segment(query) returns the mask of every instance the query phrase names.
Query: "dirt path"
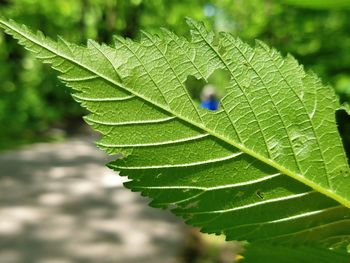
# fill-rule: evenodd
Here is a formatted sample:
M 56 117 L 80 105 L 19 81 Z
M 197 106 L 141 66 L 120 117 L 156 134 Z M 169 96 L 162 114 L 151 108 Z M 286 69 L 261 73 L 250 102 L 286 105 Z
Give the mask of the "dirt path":
M 148 207 L 146 199 L 122 187 L 122 179 L 103 165 L 108 161 L 105 154 L 97 149 L 88 138 L 82 137 L 59 143 L 49 144 L 36 144 L 20 150 L 0 153 L 0 263 L 105 263 L 109 262 L 126 263 L 173 263 L 180 252 L 183 241 L 183 225 L 170 213 Z

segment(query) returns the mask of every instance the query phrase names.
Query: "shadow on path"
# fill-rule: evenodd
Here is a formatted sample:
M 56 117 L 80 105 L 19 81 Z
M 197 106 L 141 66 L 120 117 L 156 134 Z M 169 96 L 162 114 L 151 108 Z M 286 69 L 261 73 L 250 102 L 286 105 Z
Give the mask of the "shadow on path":
M 148 200 L 122 187 L 122 179 L 103 165 L 108 162 L 107 155 L 100 151 L 92 144 L 91 139 L 81 137 L 60 143 L 32 145 L 21 150 L 0 153 L 0 263 L 107 263 L 111 262 L 124 263 L 158 263 L 173 263 L 180 252 L 183 241 L 183 225 L 172 215 L 168 212 L 147 207 Z

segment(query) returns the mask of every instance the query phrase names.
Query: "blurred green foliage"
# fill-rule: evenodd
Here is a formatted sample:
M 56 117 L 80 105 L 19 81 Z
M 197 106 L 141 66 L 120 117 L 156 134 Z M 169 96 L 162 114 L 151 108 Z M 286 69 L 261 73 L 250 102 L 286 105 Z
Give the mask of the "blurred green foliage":
M 179 34 L 189 36 L 184 17 L 189 16 L 205 22 L 207 27 L 215 31 L 229 31 L 251 43 L 257 38 L 275 47 L 284 54 L 291 53 L 308 69 L 313 70 L 323 78 L 325 82 L 333 84 L 342 101 L 350 101 L 350 9 L 310 9 L 291 4 L 292 0 L 219 0 L 215 1 L 205 0 L 52 0 L 0 0 L 0 14 L 12 18 L 31 27 L 39 29 L 49 36 L 54 37 L 58 34 L 73 42 L 84 43 L 88 37 L 103 42 L 112 43 L 112 34 L 119 34 L 126 37 L 137 38 L 141 29 L 157 33 L 160 27 L 167 27 Z M 50 128 L 55 127 L 70 129 L 78 124 L 83 111 L 71 98 L 68 89 L 57 80 L 55 73 L 39 63 L 27 52 L 17 45 L 15 41 L 0 33 L 0 146 L 2 148 L 43 137 Z M 349 124 L 349 118 L 344 113 L 340 117 L 341 122 Z M 350 146 L 350 135 L 346 139 Z
M 323 9 L 327 9 L 331 8 L 335 9 L 340 8 L 350 8 L 350 1 L 348 0 L 306 0 L 308 1 L 302 0 L 280 0 L 282 1 L 289 4 L 308 8 Z

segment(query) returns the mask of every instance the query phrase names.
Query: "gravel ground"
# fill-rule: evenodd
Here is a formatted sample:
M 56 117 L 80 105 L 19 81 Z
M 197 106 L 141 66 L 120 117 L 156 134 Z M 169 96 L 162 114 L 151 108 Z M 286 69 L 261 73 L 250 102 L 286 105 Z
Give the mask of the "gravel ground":
M 109 262 L 124 263 L 175 263 L 181 251 L 184 240 L 184 225 L 168 212 L 147 207 L 148 200 L 122 187 L 122 179 L 103 165 L 108 162 L 108 157 L 94 146 L 91 137 L 78 137 L 59 143 L 44 143 L 32 145 L 19 150 L 0 153 L 0 263 L 105 263 Z

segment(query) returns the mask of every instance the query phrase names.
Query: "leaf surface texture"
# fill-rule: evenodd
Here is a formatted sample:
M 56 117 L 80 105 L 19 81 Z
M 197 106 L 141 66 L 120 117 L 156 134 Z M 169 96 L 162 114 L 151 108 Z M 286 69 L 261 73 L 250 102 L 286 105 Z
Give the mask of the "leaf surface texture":
M 257 241 L 312 243 L 316 242 L 329 246 L 345 246 L 350 238 L 350 175 L 347 161 L 335 122 L 335 110 L 340 107 L 332 88 L 323 85 L 313 73 L 306 73 L 292 56 L 283 57 L 275 50 L 260 42 L 253 47 L 225 32 L 217 36 L 206 30 L 202 24 L 190 19 L 191 40 L 180 37 L 165 29 L 160 37 L 144 32 L 139 42 L 115 36 L 115 45 L 112 47 L 89 40 L 85 48 L 60 39 L 56 43 L 39 32 L 35 34 L 14 22 L 1 19 L 0 25 L 38 58 L 60 72 L 60 79 L 73 89 L 73 97 L 91 112 L 85 120 L 103 135 L 97 145 L 111 154 L 122 153 L 124 157 L 110 163 L 110 167 L 131 179 L 125 186 L 152 198 L 153 207 L 171 207 L 174 213 L 181 216 L 190 224 L 200 227 L 203 232 L 225 234 L 230 239 Z M 187 91 L 185 82 L 189 75 L 206 80 L 217 69 L 225 70 L 231 77 L 218 111 L 209 111 L 198 107 Z

